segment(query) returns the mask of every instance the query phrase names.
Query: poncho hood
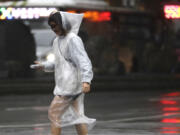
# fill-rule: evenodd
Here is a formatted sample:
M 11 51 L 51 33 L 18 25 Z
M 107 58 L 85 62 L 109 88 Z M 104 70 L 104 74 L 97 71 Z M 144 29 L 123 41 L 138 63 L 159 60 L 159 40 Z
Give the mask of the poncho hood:
M 78 34 L 79 29 L 83 18 L 84 14 L 71 13 L 60 11 L 60 14 L 62 18 L 62 23 L 63 27 L 66 31 L 71 32 L 77 34 Z

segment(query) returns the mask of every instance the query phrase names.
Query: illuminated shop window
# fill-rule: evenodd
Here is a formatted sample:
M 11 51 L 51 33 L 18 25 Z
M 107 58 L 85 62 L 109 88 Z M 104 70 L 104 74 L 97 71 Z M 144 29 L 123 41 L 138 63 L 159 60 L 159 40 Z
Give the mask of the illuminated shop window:
M 105 11 L 100 12 L 98 11 L 87 11 L 83 12 L 84 14 L 84 18 L 90 21 L 95 22 L 110 21 L 111 19 L 111 12 Z M 66 12 L 75 13 L 77 12 L 73 10 L 72 10 Z
M 179 19 L 180 17 L 180 5 L 166 5 L 165 4 L 164 9 L 165 18 L 170 19 Z
M 55 8 L 14 8 L 10 7 L 6 8 L 2 7 L 0 9 L 0 20 L 4 20 L 21 19 L 36 19 L 48 17 L 51 12 L 57 9 Z M 95 22 L 110 21 L 111 19 L 111 12 L 105 11 L 99 12 L 101 11 L 85 11 L 84 14 L 84 18 L 90 21 Z M 76 13 L 76 11 L 72 10 L 74 11 L 68 11 L 66 12 Z
M 0 8 L 0 20 L 4 20 L 7 19 L 5 20 L 18 19 L 37 19 L 45 17 L 48 17 L 50 13 L 54 10 L 56 9 L 54 8 L 10 8 L 12 7 L 5 8 L 1 7 L 3 8 Z

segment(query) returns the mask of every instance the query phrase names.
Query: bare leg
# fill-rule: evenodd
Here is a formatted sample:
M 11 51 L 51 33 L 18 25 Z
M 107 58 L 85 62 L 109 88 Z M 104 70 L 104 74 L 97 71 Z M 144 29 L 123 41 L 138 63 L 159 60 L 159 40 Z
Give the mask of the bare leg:
M 78 124 L 76 125 L 75 125 L 78 135 L 87 135 L 88 133 L 87 127 L 86 124 Z
M 57 128 L 52 122 L 51 124 L 51 135 L 61 135 L 61 128 Z
M 66 97 L 59 96 L 55 96 L 52 102 L 48 111 L 48 116 L 52 123 L 51 124 L 51 135 L 61 135 L 61 131 L 60 118 L 61 116 L 65 111 L 69 105 L 69 103 L 68 99 L 64 98 Z
M 79 134 L 77 135 L 87 135 L 88 134 L 87 125 L 85 124 L 78 124 L 76 125 L 75 125 L 77 133 Z M 77 113 L 79 113 L 78 109 L 79 110 L 78 108 L 78 103 L 76 99 L 73 103 L 73 107 L 74 107 Z

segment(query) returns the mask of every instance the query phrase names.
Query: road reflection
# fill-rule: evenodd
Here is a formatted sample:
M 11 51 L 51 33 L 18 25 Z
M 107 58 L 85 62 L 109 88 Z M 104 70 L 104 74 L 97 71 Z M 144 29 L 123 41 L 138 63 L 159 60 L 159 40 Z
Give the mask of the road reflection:
M 45 128 L 41 127 L 35 127 L 34 130 L 36 135 L 44 135 L 45 131 L 46 132 Z
M 161 130 L 161 134 L 180 134 L 180 105 L 179 107 L 180 103 L 180 92 L 172 92 L 174 93 L 170 93 L 163 95 L 160 101 L 161 107 L 162 105 L 163 119 L 161 121 L 162 126 Z

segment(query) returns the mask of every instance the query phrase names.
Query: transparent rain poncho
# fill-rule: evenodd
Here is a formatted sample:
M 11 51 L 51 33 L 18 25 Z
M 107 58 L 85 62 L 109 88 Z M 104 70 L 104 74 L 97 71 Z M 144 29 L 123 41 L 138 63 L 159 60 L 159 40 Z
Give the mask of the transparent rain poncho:
M 87 54 L 85 50 L 81 39 L 77 35 L 81 22 L 83 18 L 83 14 L 78 14 L 63 12 L 59 12 L 61 15 L 63 28 L 69 32 L 66 36 L 57 36 L 53 43 L 53 49 L 55 56 L 55 62 L 46 62 L 42 63 L 44 66 L 44 70 L 48 72 L 51 71 L 55 71 L 55 83 L 54 94 L 55 96 L 50 106 L 48 114 L 49 118 L 54 125 L 58 127 L 62 127 L 71 125 L 80 124 L 87 124 L 90 130 L 95 124 L 96 120 L 88 118 L 84 114 L 84 93 L 82 93 L 82 82 L 87 82 L 91 83 L 93 77 L 92 66 Z

